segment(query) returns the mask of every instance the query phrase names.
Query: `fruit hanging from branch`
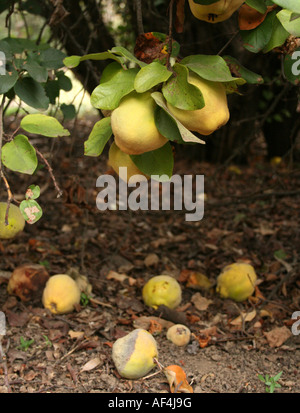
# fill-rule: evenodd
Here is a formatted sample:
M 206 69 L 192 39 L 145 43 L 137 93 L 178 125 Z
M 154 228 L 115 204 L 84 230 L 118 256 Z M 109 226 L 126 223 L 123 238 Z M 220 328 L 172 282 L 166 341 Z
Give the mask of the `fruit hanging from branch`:
M 200 4 L 193 0 L 189 0 L 190 9 L 192 13 L 197 19 L 211 23 L 217 23 L 229 19 L 232 15 L 244 2 L 244 0 L 220 0 L 214 3 L 206 5 L 204 4 Z

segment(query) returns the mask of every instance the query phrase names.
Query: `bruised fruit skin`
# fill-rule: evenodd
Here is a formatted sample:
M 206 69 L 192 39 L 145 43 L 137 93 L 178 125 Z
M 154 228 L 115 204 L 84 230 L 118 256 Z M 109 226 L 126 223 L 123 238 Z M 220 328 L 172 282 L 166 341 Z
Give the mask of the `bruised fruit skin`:
M 167 334 L 167 339 L 174 343 L 175 345 L 180 346 L 184 346 L 188 344 L 190 340 L 191 333 L 189 329 L 189 328 L 184 325 L 180 324 L 175 324 L 168 329 Z
M 73 311 L 76 305 L 80 304 L 81 291 L 77 284 L 69 275 L 65 274 L 57 274 L 49 278 L 43 292 L 42 300 L 44 307 L 50 310 L 54 314 L 65 314 Z
M 195 3 L 193 0 L 189 0 L 189 3 L 192 14 L 198 19 L 211 23 L 217 23 L 229 19 L 234 12 L 244 3 L 244 0 L 221 0 L 209 5 L 203 5 Z
M 160 275 L 152 278 L 144 285 L 142 292 L 143 299 L 145 304 L 156 309 L 159 305 L 164 305 L 172 309 L 176 308 L 181 302 L 182 297 L 182 293 L 181 288 L 177 280 L 170 276 L 166 275 Z
M 235 263 L 225 267 L 221 273 L 218 277 L 216 290 L 222 298 L 229 298 L 239 302 L 245 301 L 247 299 L 252 295 L 255 289 L 255 285 L 257 278 L 257 276 L 254 269 L 251 265 L 243 263 Z
M 119 374 L 123 377 L 129 379 L 138 379 L 149 373 L 155 366 L 154 358 L 158 358 L 158 353 L 156 341 L 152 335 L 147 331 L 143 329 L 137 329 L 114 342 L 112 349 L 112 358 Z
M 209 135 L 227 123 L 230 116 L 227 101 L 226 89 L 222 82 L 214 82 L 203 79 L 194 73 L 189 74 L 188 82 L 199 88 L 204 98 L 205 106 L 201 109 L 191 111 L 179 109 L 169 103 L 167 105 L 171 113 L 188 129 L 199 133 L 203 135 Z
M 19 232 L 23 231 L 25 224 L 25 220 L 21 213 L 19 208 L 13 204 L 10 204 L 9 208 L 8 219 L 8 226 L 5 225 L 5 218 L 7 206 L 6 202 L 0 202 L 0 239 L 10 239 L 15 237 Z
M 117 108 L 111 113 L 111 125 L 115 140 L 116 145 L 125 153 L 131 155 L 137 155 L 157 149 L 163 146 L 168 140 L 160 134 L 155 124 L 154 113 L 156 103 L 152 98 L 150 92 L 140 93 L 133 92 L 123 98 Z
M 109 164 L 112 168 L 119 176 L 123 181 L 128 182 L 130 178 L 132 178 L 130 182 L 135 182 L 140 181 L 139 176 L 140 174 L 148 179 L 148 177 L 141 172 L 134 163 L 128 154 L 125 153 L 119 149 L 115 142 L 113 142 L 109 150 L 108 159 Z M 122 167 L 127 167 L 127 174 L 120 170 L 118 170 Z M 136 177 L 136 179 L 132 177 Z
M 44 266 L 37 264 L 25 264 L 18 267 L 13 271 L 11 275 L 8 283 L 7 290 L 10 295 L 14 295 L 18 297 L 25 302 L 42 296 L 42 293 L 46 283 L 49 279 L 49 275 L 47 271 Z

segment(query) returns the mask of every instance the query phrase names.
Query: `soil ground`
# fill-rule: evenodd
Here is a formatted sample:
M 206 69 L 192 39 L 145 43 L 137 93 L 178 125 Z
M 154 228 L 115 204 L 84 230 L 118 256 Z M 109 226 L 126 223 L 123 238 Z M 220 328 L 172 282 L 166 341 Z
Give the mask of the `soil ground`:
M 39 184 L 43 190 L 39 200 L 45 213 L 36 225 L 26 225 L 25 231 L 14 240 L 1 241 L 0 308 L 6 315 L 7 331 L 1 342 L 7 360 L 0 365 L 0 392 L 29 393 L 171 393 L 164 374 L 157 368 L 150 372 L 159 374 L 139 380 L 127 380 L 120 377 L 112 361 L 111 348 L 115 340 L 137 327 L 150 329 L 157 341 L 160 363 L 164 366 L 176 364 L 183 368 L 195 393 L 265 393 L 265 385 L 258 379 L 258 374 L 274 376 L 282 370 L 277 393 L 300 393 L 300 335 L 292 334 L 292 314 L 300 309 L 300 239 L 299 166 L 292 169 L 285 164 L 275 167 L 264 161 L 233 168 L 220 167 L 177 157 L 174 172 L 180 174 L 205 174 L 205 217 L 199 222 L 186 222 L 184 213 L 177 211 L 136 212 L 132 211 L 99 211 L 96 207 L 96 179 L 101 174 L 109 172 L 104 154 L 100 159 L 83 157 L 81 151 L 88 132 L 80 125 L 72 157 L 67 154 L 72 141 L 65 140 L 55 145 L 51 155 L 44 153 L 52 163 L 57 181 L 65 192 L 59 200 L 45 168 L 32 178 L 13 174 L 8 176 L 14 195 L 22 195 L 30 184 Z M 7 279 L 16 267 L 27 262 L 45 264 L 50 275 L 66 272 L 75 267 L 92 285 L 92 301 L 70 314 L 54 315 L 44 309 L 40 297 L 26 302 L 7 294 Z M 220 299 L 213 286 L 223 266 L 239 260 L 246 260 L 255 267 L 259 281 L 254 297 L 241 303 Z M 143 303 L 141 292 L 146 280 L 157 274 L 170 274 L 179 280 L 183 293 L 182 301 L 177 311 L 167 312 L 162 308 L 155 311 Z M 177 347 L 166 338 L 166 329 L 170 324 L 182 320 L 192 331 L 191 343 L 184 347 Z M 213 284 L 209 290 L 192 283 L 197 273 L 205 274 Z M 160 323 L 149 322 L 149 317 L 160 317 Z M 37 146 L 43 151 L 43 144 L 37 139 Z

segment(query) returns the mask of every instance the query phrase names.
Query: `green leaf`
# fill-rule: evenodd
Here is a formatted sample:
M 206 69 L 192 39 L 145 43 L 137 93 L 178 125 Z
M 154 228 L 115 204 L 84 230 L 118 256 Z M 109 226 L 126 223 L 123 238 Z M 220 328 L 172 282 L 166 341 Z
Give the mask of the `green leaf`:
M 48 72 L 47 68 L 43 67 L 38 62 L 31 59 L 29 59 L 23 63 L 23 69 L 27 70 L 28 74 L 36 81 L 41 83 L 42 82 L 46 82 L 48 78 Z
M 76 116 L 76 109 L 74 105 L 72 104 L 66 105 L 68 104 L 61 104 L 60 108 L 63 114 L 64 118 L 70 120 L 75 118 Z
M 37 82 L 33 79 L 29 77 L 26 77 L 18 80 L 14 86 L 14 90 L 16 94 L 22 101 L 28 105 L 37 109 L 47 109 L 49 105 L 49 99 L 46 94 L 44 88 Z
M 163 97 L 162 93 L 158 92 L 155 92 L 151 94 L 152 98 L 155 100 L 156 104 L 162 108 L 168 115 L 174 119 L 176 123 L 182 138 L 184 142 L 191 142 L 205 144 L 205 141 L 202 140 L 197 137 L 180 123 L 176 118 L 169 110 L 167 106 Z
M 60 89 L 64 90 L 65 91 L 70 91 L 72 88 L 72 83 L 71 79 L 67 76 L 65 75 L 63 71 L 59 71 L 56 73 L 57 77 L 57 81 Z
M 173 73 L 167 69 L 167 67 L 157 62 L 153 62 L 148 65 L 141 68 L 137 74 L 134 83 L 134 88 L 138 93 L 142 93 L 147 91 L 155 86 L 168 80 Z
M 66 56 L 65 53 L 61 52 L 62 51 L 52 48 L 48 48 L 50 49 L 45 50 L 40 53 L 40 58 L 41 64 L 49 70 L 58 69 L 64 66 L 63 60 Z
M 243 46 L 248 50 L 254 53 L 257 53 L 263 49 L 269 42 L 271 38 L 273 30 L 273 25 L 276 18 L 277 21 L 276 14 L 275 10 L 267 15 L 264 21 L 259 26 L 254 29 L 250 30 L 241 30 L 240 32 L 243 42 Z
M 176 122 L 166 111 L 159 106 L 157 105 L 155 109 L 155 122 L 156 126 L 160 133 L 168 139 L 172 141 L 174 141 L 178 143 L 184 143 L 180 132 Z
M 11 50 L 11 48 L 8 42 L 4 40 L 0 40 L 0 51 L 2 51 L 5 55 L 5 57 L 7 61 L 12 59 L 13 58 L 13 54 Z
M 28 199 L 30 200 L 23 200 L 20 205 L 20 210 L 25 220 L 28 224 L 33 224 L 37 222 L 41 217 L 43 213 L 41 206 L 34 200 L 32 199 Z
M 273 49 L 282 45 L 289 36 L 289 34 L 282 25 L 278 19 L 275 19 L 273 24 L 273 28 L 272 32 L 271 37 L 267 45 L 263 48 L 262 52 L 266 53 Z
M 287 257 L 287 255 L 285 251 L 281 249 L 274 252 L 274 257 L 279 258 L 277 259 L 285 260 Z
M 60 90 L 59 84 L 57 80 L 48 80 L 46 84 L 44 86 L 46 94 L 48 97 L 51 104 L 55 104 L 56 102 L 56 98 L 60 97 L 59 96 Z
M 174 106 L 180 109 L 187 110 L 195 110 L 203 108 L 205 104 L 202 93 L 197 87 L 193 85 L 188 82 L 188 70 L 186 66 L 179 64 L 175 64 L 173 68 L 177 76 L 173 76 L 163 85 L 162 92 L 166 100 Z
M 260 0 L 247 0 L 246 3 L 249 6 L 254 9 L 255 9 L 262 14 L 263 14 L 267 11 L 267 7 L 265 3 Z
M 84 154 L 87 156 L 97 157 L 101 154 L 106 144 L 112 135 L 111 122 L 110 116 L 101 120 L 96 122 L 88 138 L 84 144 Z
M 227 64 L 231 72 L 236 76 L 245 80 L 247 83 L 252 84 L 260 84 L 264 83 L 264 80 L 262 76 L 253 72 L 246 68 L 238 62 L 238 60 L 233 57 L 229 56 L 225 56 L 223 57 Z
M 281 10 L 278 14 L 277 12 L 277 17 L 282 25 L 286 31 L 295 37 L 299 37 L 300 35 L 300 17 L 296 17 L 298 18 L 292 20 L 292 12 L 288 10 Z
M 140 155 L 130 155 L 131 158 L 140 171 L 149 176 L 153 175 L 157 175 L 161 177 L 160 181 L 165 181 L 170 179 L 173 173 L 174 162 L 173 151 L 171 146 L 169 142 L 162 147 L 158 149 L 144 153 Z M 162 176 L 167 174 L 168 179 Z
M 62 126 L 56 118 L 42 114 L 29 114 L 24 117 L 21 121 L 20 126 L 25 130 L 30 133 L 51 137 L 69 136 L 70 132 Z
M 73 68 L 77 67 L 80 63 L 81 62 L 87 60 L 101 60 L 112 59 L 116 61 L 121 64 L 124 63 L 125 58 L 118 56 L 117 56 L 110 51 L 105 52 L 88 54 L 83 56 L 79 56 L 75 55 L 67 57 L 63 60 L 63 62 L 66 67 Z
M 134 63 L 138 64 L 141 67 L 147 66 L 145 65 L 147 64 L 139 60 L 130 52 L 125 48 L 120 46 L 116 46 L 118 47 L 114 47 L 109 51 L 112 53 L 123 56 L 124 57 L 131 62 Z
M 16 83 L 18 79 L 18 72 L 14 69 L 10 69 L 12 70 L 7 71 L 5 75 L 0 75 L 0 94 L 3 94 L 8 92 Z
M 11 141 L 5 144 L 2 149 L 2 161 L 5 166 L 10 170 L 26 174 L 32 175 L 37 167 L 38 162 L 35 149 L 29 142 L 27 136 L 19 134 Z
M 65 58 L 64 58 L 63 62 L 66 67 L 73 68 L 77 67 L 80 63 L 81 59 L 81 56 L 73 55 L 74 56 L 69 56 Z
M 300 5 L 299 0 L 273 0 L 274 3 L 282 7 L 282 8 L 290 10 L 296 13 L 300 13 Z
M 262 380 L 260 381 L 265 382 L 265 377 L 263 375 L 259 374 L 258 375 L 259 380 Z
M 129 93 L 134 90 L 134 80 L 139 69 L 136 68 L 125 70 L 120 67 L 120 70 L 116 72 L 114 76 L 110 77 L 112 78 L 96 87 L 92 93 L 91 98 L 91 102 L 94 107 L 100 109 L 108 110 L 112 110 L 118 107 L 120 100 Z
M 274 382 L 275 381 L 278 381 L 281 376 L 283 372 L 284 371 L 280 371 L 278 374 L 273 377 Z
M 232 76 L 228 67 L 225 61 L 222 57 L 213 55 L 192 55 L 184 58 L 181 63 L 197 74 L 201 77 L 207 80 L 219 82 L 227 82 L 235 80 Z
M 36 185 L 30 185 L 27 189 L 25 196 L 26 200 L 31 199 L 37 199 L 40 195 L 40 187 Z

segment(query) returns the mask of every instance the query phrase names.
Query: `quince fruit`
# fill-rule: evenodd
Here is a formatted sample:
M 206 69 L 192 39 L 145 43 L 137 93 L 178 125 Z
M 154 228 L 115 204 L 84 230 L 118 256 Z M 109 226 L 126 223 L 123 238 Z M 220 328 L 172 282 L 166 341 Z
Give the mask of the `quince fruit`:
M 142 292 L 143 299 L 145 304 L 155 309 L 162 305 L 172 309 L 177 307 L 180 303 L 182 298 L 182 294 L 180 285 L 177 280 L 170 276 L 166 275 L 160 275 L 151 278 L 144 286 Z
M 217 285 L 216 290 L 222 298 L 229 298 L 239 302 L 245 301 L 247 299 L 252 295 L 255 289 L 255 285 L 257 278 L 254 268 L 250 265 L 245 263 L 235 263 L 225 267 L 222 271 L 217 280 Z
M 157 359 L 158 353 L 156 341 L 152 335 L 147 331 L 143 329 L 137 329 L 114 342 L 112 349 L 112 359 L 120 375 L 125 378 L 130 379 L 138 379 L 144 376 L 155 367 L 154 357 Z
M 208 5 L 203 5 L 195 3 L 193 0 L 189 0 L 189 3 L 192 14 L 198 19 L 211 23 L 217 23 L 226 20 L 231 17 L 231 16 L 244 2 L 244 0 L 220 0 L 212 4 Z
M 137 155 L 157 149 L 163 146 L 168 140 L 160 134 L 155 124 L 154 113 L 156 103 L 152 98 L 150 92 L 140 93 L 132 92 L 122 99 L 118 107 L 112 112 L 111 119 L 111 125 L 115 140 L 116 145 L 125 153 L 131 155 Z
M 189 74 L 188 82 L 199 88 L 203 95 L 205 106 L 201 109 L 191 111 L 179 109 L 169 103 L 167 105 L 172 114 L 188 129 L 192 131 L 195 131 L 203 135 L 209 135 L 228 122 L 230 115 L 227 102 L 227 98 L 225 86 L 220 82 L 214 82 L 206 80 L 193 73 Z
M 108 160 L 109 164 L 112 168 L 119 176 L 123 181 L 128 182 L 131 177 L 133 182 L 139 181 L 138 177 L 132 179 L 133 175 L 134 176 L 139 175 L 145 176 L 148 180 L 148 177 L 141 172 L 134 163 L 128 154 L 125 153 L 119 149 L 115 142 L 113 142 L 109 149 Z M 127 167 L 127 174 L 118 169 L 121 167 Z
M 0 239 L 10 239 L 15 237 L 19 232 L 23 231 L 25 224 L 25 220 L 21 213 L 19 208 L 12 204 L 10 204 L 8 216 L 8 226 L 5 225 L 5 219 L 7 204 L 4 202 L 0 202 Z
M 54 314 L 65 314 L 73 311 L 76 305 L 80 303 L 81 292 L 79 287 L 72 277 L 66 274 L 56 274 L 58 275 L 51 276 L 47 282 L 43 292 L 42 300 L 44 307 L 50 310 Z

